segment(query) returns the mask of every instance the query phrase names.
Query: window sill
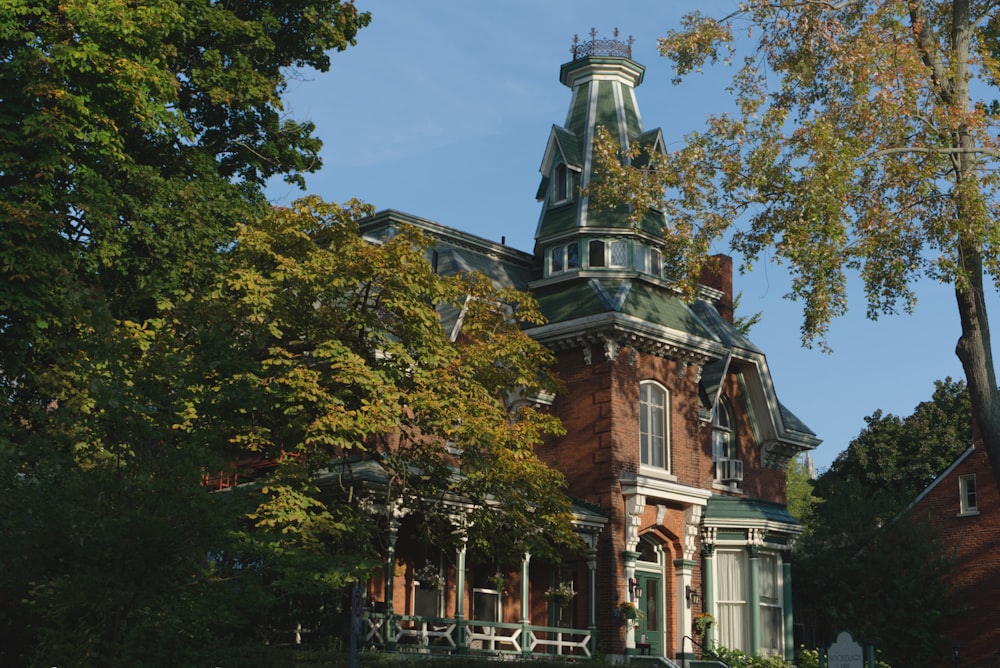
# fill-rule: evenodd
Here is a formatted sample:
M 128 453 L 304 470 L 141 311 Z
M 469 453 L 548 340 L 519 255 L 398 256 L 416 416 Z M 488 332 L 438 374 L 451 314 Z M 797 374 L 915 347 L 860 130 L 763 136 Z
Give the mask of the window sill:
M 640 464 L 639 468 L 639 472 L 641 475 L 671 482 L 677 482 L 677 477 L 665 469 L 648 465 Z
M 738 494 L 743 494 L 743 488 L 737 483 L 723 483 L 713 479 L 712 487 L 714 490 L 725 491 Z
M 977 510 L 970 510 L 968 511 L 960 512 L 955 516 L 960 517 L 968 517 L 979 516 L 980 512 Z

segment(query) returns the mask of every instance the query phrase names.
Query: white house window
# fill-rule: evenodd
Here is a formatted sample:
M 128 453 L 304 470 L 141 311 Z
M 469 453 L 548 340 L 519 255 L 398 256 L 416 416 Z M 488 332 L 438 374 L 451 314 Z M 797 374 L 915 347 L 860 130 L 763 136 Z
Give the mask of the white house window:
M 971 515 L 978 514 L 977 495 L 976 478 L 975 474 L 968 474 L 959 477 L 960 496 L 960 515 Z
M 761 639 L 761 651 L 765 654 L 781 655 L 783 644 L 783 618 L 780 569 L 779 559 L 777 553 L 762 553 L 759 557 L 759 564 L 760 609 L 761 623 L 760 631 Z
M 717 642 L 727 648 L 746 651 L 748 647 L 747 637 L 748 631 L 748 586 L 746 549 L 725 550 L 720 548 L 716 553 L 717 597 Z
M 669 393 L 661 384 L 651 381 L 640 383 L 640 460 L 641 464 L 670 470 L 669 441 L 668 435 L 669 431 Z

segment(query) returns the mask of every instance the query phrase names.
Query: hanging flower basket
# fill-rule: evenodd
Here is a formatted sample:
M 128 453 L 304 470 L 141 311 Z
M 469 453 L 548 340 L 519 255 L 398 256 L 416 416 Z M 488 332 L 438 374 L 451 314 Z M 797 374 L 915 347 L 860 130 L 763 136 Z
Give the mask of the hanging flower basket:
M 419 588 L 425 590 L 439 590 L 443 588 L 445 583 L 444 577 L 434 565 L 427 563 L 420 568 L 415 570 L 414 577 Z
M 547 589 L 545 593 L 546 598 L 551 602 L 558 605 L 568 605 L 576 595 L 571 582 L 561 582 L 558 586 Z
M 636 620 L 640 617 L 640 612 L 637 605 L 631 601 L 625 601 L 619 604 L 618 609 L 620 617 L 625 620 Z
M 696 633 L 700 638 L 704 638 L 704 637 L 712 625 L 716 621 L 710 613 L 704 612 L 696 616 L 693 621 L 693 625 Z

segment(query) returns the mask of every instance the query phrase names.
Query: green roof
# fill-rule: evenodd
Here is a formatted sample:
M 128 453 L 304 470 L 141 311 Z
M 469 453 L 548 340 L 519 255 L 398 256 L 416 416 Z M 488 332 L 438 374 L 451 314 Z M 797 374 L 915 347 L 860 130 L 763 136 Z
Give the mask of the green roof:
M 704 514 L 704 521 L 709 524 L 721 520 L 737 521 L 748 525 L 769 522 L 794 525 L 800 524 L 788 511 L 785 505 L 768 501 L 743 497 L 713 495 L 708 500 Z

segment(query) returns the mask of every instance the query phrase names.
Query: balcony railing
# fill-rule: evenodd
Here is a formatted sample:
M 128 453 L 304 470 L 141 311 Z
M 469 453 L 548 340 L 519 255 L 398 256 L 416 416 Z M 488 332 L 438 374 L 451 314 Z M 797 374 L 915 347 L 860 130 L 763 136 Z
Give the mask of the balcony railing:
M 540 656 L 571 656 L 587 658 L 591 656 L 591 634 L 590 630 L 529 624 L 385 614 L 381 613 L 366 613 L 363 640 L 366 645 L 388 650 L 450 653 L 459 650 L 497 655 Z

